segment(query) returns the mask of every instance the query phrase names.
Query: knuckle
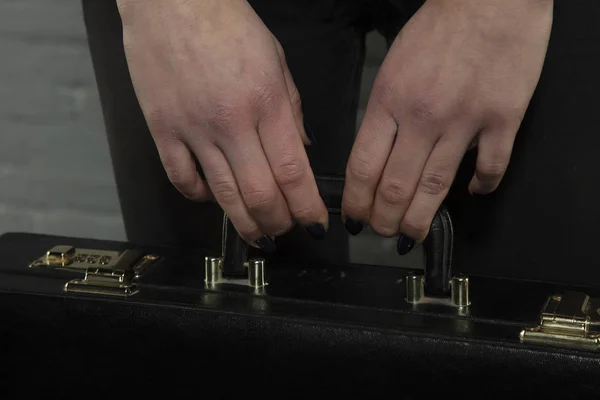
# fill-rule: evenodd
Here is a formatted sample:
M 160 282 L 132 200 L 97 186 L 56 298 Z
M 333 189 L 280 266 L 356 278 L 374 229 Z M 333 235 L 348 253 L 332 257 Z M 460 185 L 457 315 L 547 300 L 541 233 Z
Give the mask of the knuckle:
M 361 204 L 344 196 L 342 206 L 342 208 L 347 217 L 350 218 L 361 221 L 367 221 L 371 211 L 372 201 L 368 202 L 368 204 Z
M 382 74 L 382 77 L 377 78 L 372 88 L 372 93 L 371 97 L 376 103 L 383 104 L 392 104 L 394 101 L 394 91 L 393 86 L 388 83 L 390 79 L 386 79 Z
M 220 132 L 224 132 L 231 131 L 237 124 L 239 116 L 238 108 L 233 103 L 221 102 L 213 107 L 208 114 L 207 123 L 210 128 Z M 190 119 L 196 119 L 198 118 L 195 113 Z
M 286 57 L 284 48 L 283 47 L 280 42 L 280 41 L 275 38 L 274 39 L 275 47 L 281 62 L 283 65 L 287 65 Z
M 305 206 L 291 210 L 292 213 L 296 219 L 300 221 L 304 221 L 308 223 L 318 220 L 319 215 L 318 214 L 319 209 L 314 206 Z
M 251 91 L 251 104 L 261 110 L 267 111 L 283 101 L 283 93 L 281 89 L 281 85 L 276 83 L 273 78 L 268 78 L 261 83 L 255 84 Z
M 383 202 L 390 205 L 396 206 L 405 204 L 410 201 L 412 196 L 412 192 L 408 186 L 404 183 L 396 181 L 392 181 L 388 180 L 388 181 L 383 182 L 379 189 L 379 194 Z
M 145 111 L 145 118 L 148 125 L 152 130 L 165 131 L 170 126 L 173 119 L 168 111 L 163 108 L 152 108 Z
M 234 204 L 237 200 L 239 196 L 236 184 L 230 180 L 216 180 L 213 184 L 211 189 L 215 197 L 220 204 L 226 206 Z
M 416 240 L 421 239 L 425 237 L 429 229 L 429 224 L 425 221 L 419 221 L 408 219 L 403 219 L 400 229 L 401 231 Z
M 188 177 L 183 174 L 181 170 L 176 168 L 172 165 L 170 161 L 166 160 L 162 162 L 163 164 L 167 175 L 172 184 L 176 186 L 177 188 L 182 189 L 189 188 L 191 181 Z
M 168 170 L 167 175 L 169 179 L 174 186 L 183 196 L 190 200 L 195 201 L 204 201 L 208 199 L 208 194 L 203 189 L 201 185 L 198 185 L 197 178 L 195 177 L 190 177 L 183 174 L 176 170 Z
M 348 164 L 346 173 L 351 179 L 355 180 L 360 183 L 362 183 L 370 181 L 374 175 L 375 169 L 373 164 L 370 160 L 369 154 L 364 151 L 357 148 L 353 153 L 350 161 Z
M 192 199 L 200 197 L 200 192 L 196 190 L 197 186 L 196 177 L 190 172 L 178 167 L 175 159 L 166 152 L 162 152 L 161 157 L 161 161 L 166 174 L 169 180 L 184 196 Z
M 251 212 L 267 212 L 272 211 L 276 201 L 276 194 L 274 190 L 257 189 L 254 189 L 243 192 L 243 197 L 246 204 L 248 208 Z
M 386 238 L 390 238 L 398 235 L 398 228 L 387 225 L 386 225 L 379 223 L 370 223 L 371 228 L 376 235 Z
M 291 160 L 286 160 L 279 164 L 274 174 L 276 180 L 281 187 L 296 187 L 304 181 L 306 174 L 306 170 L 302 166 L 299 161 L 294 159 L 289 159 Z
M 235 223 L 232 221 L 233 224 L 241 237 L 245 240 L 249 242 L 253 242 L 259 239 L 263 234 L 257 226 L 253 223 L 249 221 L 242 221 Z
M 201 191 L 195 190 L 196 191 L 186 192 L 182 192 L 183 195 L 188 199 L 195 202 L 203 202 L 208 200 L 208 196 Z
M 281 221 L 272 229 L 271 229 L 267 232 L 265 232 L 271 236 L 273 236 L 278 237 L 283 235 L 290 231 L 294 226 L 294 221 L 290 218 L 288 218 Z
M 446 176 L 436 172 L 424 172 L 421 178 L 419 183 L 420 191 L 428 195 L 434 196 L 438 196 L 442 195 L 448 191 L 450 184 Z
M 196 195 L 194 190 L 196 185 L 194 180 L 186 176 L 179 171 L 172 169 L 167 169 L 167 175 L 172 184 L 181 192 L 187 197 L 193 197 Z
M 298 90 L 296 86 L 294 85 L 290 90 L 290 98 L 293 109 L 295 114 L 298 116 L 302 115 L 302 102 L 299 91 Z
M 490 108 L 487 113 L 484 113 L 484 117 L 487 122 L 487 124 L 495 127 L 499 130 L 512 130 L 516 131 L 524 118 L 524 110 L 518 106 L 512 106 L 498 105 Z
M 172 142 L 181 140 L 182 134 L 185 130 L 186 121 L 182 118 L 183 114 L 178 114 L 169 108 L 161 107 L 151 108 L 145 106 L 144 111 L 145 120 L 152 135 L 157 141 L 157 146 L 167 146 Z
M 432 96 L 421 96 L 414 99 L 408 107 L 407 110 L 408 114 L 413 121 L 420 125 L 435 123 L 436 122 L 443 119 L 444 114 L 439 104 L 441 104 Z
M 477 167 L 477 173 L 482 177 L 490 179 L 494 179 L 502 177 L 506 171 L 507 167 L 506 163 L 500 162 L 495 162 L 491 161 L 489 162 L 481 162 Z

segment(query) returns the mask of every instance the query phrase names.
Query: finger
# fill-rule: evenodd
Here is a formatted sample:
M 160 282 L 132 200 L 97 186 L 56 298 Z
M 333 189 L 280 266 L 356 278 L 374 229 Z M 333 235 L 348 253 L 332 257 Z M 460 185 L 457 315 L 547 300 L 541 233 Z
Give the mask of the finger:
M 515 133 L 506 134 L 506 131 L 500 130 L 487 130 L 482 132 L 479 138 L 477 159 L 476 164 L 476 171 L 469 185 L 469 193 L 487 194 L 496 190 L 504 176 L 509 164 L 512 152 L 516 130 L 514 130 Z
M 476 148 L 478 145 L 479 140 L 479 136 L 476 136 L 471 142 L 468 149 L 469 150 Z
M 472 141 L 473 135 L 465 134 L 465 129 L 455 132 L 449 132 L 441 137 L 431 152 L 419 178 L 415 194 L 402 220 L 400 227 L 401 236 L 398 242 L 398 253 L 407 254 L 415 244 L 423 241 L 428 234 L 432 220 L 447 195 L 463 157 Z
M 309 145 L 314 144 L 314 136 L 310 130 L 305 128 L 302 107 L 301 98 L 290 71 L 288 67 L 284 51 L 279 42 L 275 40 L 276 45 L 280 60 L 281 69 L 284 73 L 285 82 L 295 120 L 297 129 L 304 144 Z
M 301 100 L 299 92 L 293 80 L 290 72 L 286 65 L 283 64 L 285 80 L 289 98 L 291 103 L 297 130 L 299 133 L 303 143 L 308 146 L 309 145 L 315 144 L 315 140 L 314 135 L 310 129 L 305 129 L 304 119 Z
M 220 135 L 219 146 L 231 168 L 244 202 L 251 215 L 263 233 L 272 236 L 279 236 L 290 230 L 295 225 L 284 197 L 276 182 L 256 131 L 251 126 L 234 135 Z
M 213 144 L 206 144 L 198 149 L 196 154 L 203 168 L 207 182 L 216 200 L 223 210 L 227 215 L 241 237 L 252 246 L 271 252 L 275 250 L 275 246 L 273 240 L 263 233 L 251 215 L 244 202 L 232 171 L 223 153 Z
M 405 123 L 399 127 L 397 136 L 377 189 L 369 223 L 372 229 L 378 234 L 385 237 L 392 237 L 398 234 L 401 222 L 414 197 L 423 169 L 435 144 L 436 136 L 424 133 L 422 128 L 414 124 Z
M 300 135 L 302 142 L 306 145 L 312 145 L 314 142 L 314 138 L 311 131 L 311 135 L 310 139 L 305 129 L 304 124 L 304 120 L 300 97 L 299 92 L 292 79 L 291 74 L 287 68 L 285 70 L 286 86 L 288 90 L 288 94 L 292 108 L 293 113 L 297 131 Z
M 201 178 L 196 168 L 195 161 L 187 146 L 182 142 L 178 140 L 173 140 L 157 147 L 162 164 L 169 179 L 178 191 L 187 198 L 191 200 L 200 202 L 209 200 L 213 197 L 208 187 Z
M 397 129 L 397 125 L 392 115 L 377 103 L 370 101 L 365 114 L 350 155 L 346 170 L 345 184 L 342 202 L 342 218 L 349 233 L 356 235 L 362 230 L 363 223 L 368 223 L 369 221 L 376 190 L 382 173 L 392 148 Z
M 301 225 L 314 237 L 319 239 L 323 237 L 328 227 L 328 213 L 324 203 L 320 196 L 312 170 L 297 127 L 291 103 L 285 88 L 273 88 L 274 92 L 268 96 L 264 96 L 262 101 L 259 105 L 261 117 L 258 122 L 258 129 L 260 140 L 273 175 L 278 186 L 286 199 L 289 209 L 294 219 Z

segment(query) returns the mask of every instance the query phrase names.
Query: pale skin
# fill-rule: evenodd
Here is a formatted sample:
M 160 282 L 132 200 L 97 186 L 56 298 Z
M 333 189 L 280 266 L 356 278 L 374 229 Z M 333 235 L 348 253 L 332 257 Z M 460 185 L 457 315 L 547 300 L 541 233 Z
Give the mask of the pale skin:
M 169 179 L 184 196 L 195 201 L 214 200 L 223 208 L 242 237 L 254 247 L 272 248 L 272 238 L 288 232 L 296 223 L 306 228 L 328 225 L 328 212 L 320 197 L 304 146 L 309 143 L 303 128 L 300 95 L 289 72 L 281 46 L 245 0 L 118 0 L 124 31 L 124 45 L 135 90 Z M 342 218 L 356 226 L 367 225 L 384 237 L 403 235 L 413 245 L 425 239 L 434 215 L 446 196 L 463 155 L 473 143 L 478 143 L 477 166 L 468 191 L 485 195 L 497 189 L 509 164 L 514 139 L 541 74 L 552 24 L 553 0 L 427 0 L 396 38 L 380 70 L 347 166 Z M 195 168 L 194 157 L 199 161 L 207 180 L 203 181 Z

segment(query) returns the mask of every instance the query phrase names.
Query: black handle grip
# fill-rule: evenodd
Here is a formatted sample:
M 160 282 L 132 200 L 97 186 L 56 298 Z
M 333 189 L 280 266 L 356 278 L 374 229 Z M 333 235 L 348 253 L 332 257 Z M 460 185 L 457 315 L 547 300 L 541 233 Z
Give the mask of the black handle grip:
M 247 261 L 249 246 L 241 237 L 225 213 L 223 220 L 222 233 L 222 265 L 221 265 L 223 276 L 235 278 L 245 276 L 247 272 L 244 263 Z
M 447 294 L 450 290 L 450 284 L 452 261 L 453 237 L 453 224 L 448 211 L 443 205 L 434 216 L 429 233 L 423 245 L 425 252 L 426 262 L 424 274 L 426 292 L 434 294 Z M 248 251 L 248 246 L 239 236 L 230 221 L 225 217 L 223 224 L 223 271 L 225 275 L 236 276 L 243 275 L 245 272 L 243 263 L 246 259 Z M 321 196 L 331 214 L 340 214 L 341 210 L 343 190 L 345 181 L 343 176 L 335 175 L 321 175 L 316 177 L 316 182 Z
M 446 207 L 442 206 L 434 216 L 429 233 L 423 244 L 425 252 L 426 262 L 424 274 L 425 282 L 426 291 L 433 294 L 447 294 L 450 290 L 450 284 L 452 261 L 453 239 L 453 226 L 450 214 Z M 336 175 L 321 175 L 315 177 L 319 191 L 330 213 L 335 214 L 340 214 L 341 210 L 343 191 L 345 182 L 344 176 Z
M 451 291 L 450 285 L 454 234 L 452 220 L 449 212 L 445 206 L 442 206 L 435 215 L 432 221 L 429 233 L 423 244 L 425 252 L 426 262 L 424 274 L 425 286 L 425 290 L 432 294 L 446 294 Z
M 343 175 L 320 175 L 315 177 L 318 189 L 321 196 L 328 210 L 332 214 L 341 214 L 342 198 L 345 181 Z

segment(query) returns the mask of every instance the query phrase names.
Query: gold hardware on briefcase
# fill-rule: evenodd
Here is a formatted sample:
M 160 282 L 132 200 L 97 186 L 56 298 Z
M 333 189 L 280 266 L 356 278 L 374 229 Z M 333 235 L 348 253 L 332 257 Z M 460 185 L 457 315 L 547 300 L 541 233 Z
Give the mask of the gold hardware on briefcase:
M 225 283 L 244 286 L 248 286 L 254 288 L 257 294 L 261 294 L 264 290 L 264 287 L 268 285 L 265 279 L 265 260 L 260 258 L 251 259 L 243 263 L 244 268 L 247 272 L 246 278 L 234 278 L 224 277 L 222 269 L 223 257 L 205 257 L 205 282 L 207 287 L 212 288 L 219 284 Z
M 425 291 L 425 281 L 422 273 L 410 272 L 405 279 L 406 283 L 405 292 L 405 301 L 411 304 L 416 305 L 425 302 L 435 302 L 439 304 L 448 304 L 465 312 L 471 304 L 469 289 L 469 280 L 468 276 L 461 274 L 453 275 L 450 281 L 451 292 L 449 298 L 439 296 L 435 298 L 427 297 Z
M 160 256 L 152 254 L 145 254 L 137 250 L 114 251 L 78 248 L 66 245 L 58 245 L 49 250 L 42 256 L 31 263 L 29 268 L 44 268 L 84 273 L 84 279 L 74 279 L 65 283 L 64 290 L 68 292 L 109 295 L 127 297 L 137 293 L 138 289 L 135 283 L 137 278 L 144 274 L 149 267 L 159 260 Z
M 520 332 L 520 342 L 530 344 L 538 344 L 556 347 L 562 347 L 595 351 L 600 349 L 600 317 L 597 300 L 590 298 L 587 294 L 579 292 L 565 292 L 564 294 L 551 296 L 546 303 L 540 317 L 540 324 L 535 327 L 527 328 Z
M 228 284 L 242 286 L 247 286 L 254 288 L 255 294 L 265 294 L 265 287 L 269 284 L 266 282 L 265 265 L 265 260 L 262 258 L 254 258 L 248 259 L 247 254 L 247 249 L 248 245 L 243 241 L 229 220 L 228 215 L 224 213 L 222 230 L 221 234 L 222 252 L 221 257 L 205 257 L 205 279 L 206 287 L 210 289 L 214 288 L 221 284 Z M 228 243 L 229 239 L 233 239 L 232 243 Z M 226 267 L 229 267 L 229 272 Z

